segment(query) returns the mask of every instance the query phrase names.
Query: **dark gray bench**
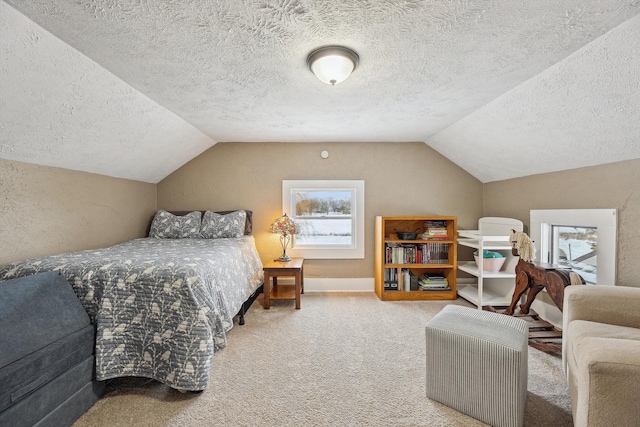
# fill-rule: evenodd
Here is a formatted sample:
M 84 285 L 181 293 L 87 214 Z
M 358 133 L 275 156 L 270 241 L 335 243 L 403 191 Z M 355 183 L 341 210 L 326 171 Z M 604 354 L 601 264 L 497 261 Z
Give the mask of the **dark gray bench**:
M 0 426 L 70 426 L 104 394 L 105 388 L 104 382 L 95 381 L 94 369 L 95 329 L 66 279 L 57 272 L 48 272 L 0 282 Z

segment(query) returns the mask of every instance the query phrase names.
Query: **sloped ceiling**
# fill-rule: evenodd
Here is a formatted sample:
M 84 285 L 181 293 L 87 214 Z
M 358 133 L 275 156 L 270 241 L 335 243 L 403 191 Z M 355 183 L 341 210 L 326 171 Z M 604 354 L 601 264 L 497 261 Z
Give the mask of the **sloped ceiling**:
M 423 141 L 484 182 L 630 159 L 640 158 L 640 54 L 640 1 L 634 0 L 535 1 L 519 0 L 470 1 L 412 0 L 305 0 L 243 1 L 89 0 L 0 0 L 0 157 L 156 183 L 216 142 Z M 326 44 L 344 44 L 359 52 L 361 64 L 347 81 L 332 87 L 319 82 L 306 67 L 305 58 L 312 49 Z

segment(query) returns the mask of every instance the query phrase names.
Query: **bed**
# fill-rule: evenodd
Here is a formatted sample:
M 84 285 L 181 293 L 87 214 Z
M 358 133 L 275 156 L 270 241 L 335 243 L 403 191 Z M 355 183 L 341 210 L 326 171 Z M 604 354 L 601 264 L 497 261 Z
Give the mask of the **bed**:
M 58 269 L 68 280 L 93 322 L 97 324 L 96 353 L 96 376 L 98 380 L 127 376 L 152 378 L 180 390 L 203 391 L 208 384 L 214 353 L 227 345 L 226 333 L 233 327 L 233 318 L 238 313 L 243 313 L 247 302 L 256 296 L 263 282 L 262 266 L 251 231 L 251 211 L 173 213 L 160 210 L 154 216 L 148 237 L 133 240 L 102 249 L 88 250 L 16 262 L 0 268 L 0 281 Z

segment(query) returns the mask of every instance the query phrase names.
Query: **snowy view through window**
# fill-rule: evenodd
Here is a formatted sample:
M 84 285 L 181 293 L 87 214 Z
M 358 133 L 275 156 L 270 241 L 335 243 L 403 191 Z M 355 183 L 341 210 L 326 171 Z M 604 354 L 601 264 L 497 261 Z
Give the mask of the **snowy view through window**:
M 554 263 L 571 267 L 577 273 L 589 284 L 596 284 L 597 260 L 597 229 L 594 227 L 583 227 L 553 226 L 553 235 L 558 237 L 553 239 L 555 240 L 553 258 Z
M 294 220 L 299 227 L 300 231 L 295 237 L 295 246 L 353 246 L 353 227 L 352 206 L 354 194 L 352 191 L 342 191 L 310 190 L 308 191 L 298 191 L 294 192 L 295 210 Z

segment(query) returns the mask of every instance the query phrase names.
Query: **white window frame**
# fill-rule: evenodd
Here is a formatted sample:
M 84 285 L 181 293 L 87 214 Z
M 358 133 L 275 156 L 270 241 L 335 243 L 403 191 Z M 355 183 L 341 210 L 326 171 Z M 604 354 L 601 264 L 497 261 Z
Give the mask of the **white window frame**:
M 352 211 L 353 225 L 352 223 L 353 245 L 324 245 L 316 247 L 309 245 L 302 246 L 296 245 L 295 236 L 292 240 L 292 247 L 287 251 L 291 256 L 312 259 L 364 259 L 364 180 L 283 180 L 282 184 L 283 198 L 283 212 L 295 220 L 295 210 L 293 193 L 312 190 L 316 191 L 350 191 L 354 193 Z
M 554 210 L 530 210 L 530 234 L 536 247 L 538 261 L 552 263 L 551 255 L 552 233 L 552 226 L 596 227 L 598 241 L 596 250 L 597 262 L 596 285 L 616 285 L 616 259 L 617 237 L 617 209 L 556 209 Z

